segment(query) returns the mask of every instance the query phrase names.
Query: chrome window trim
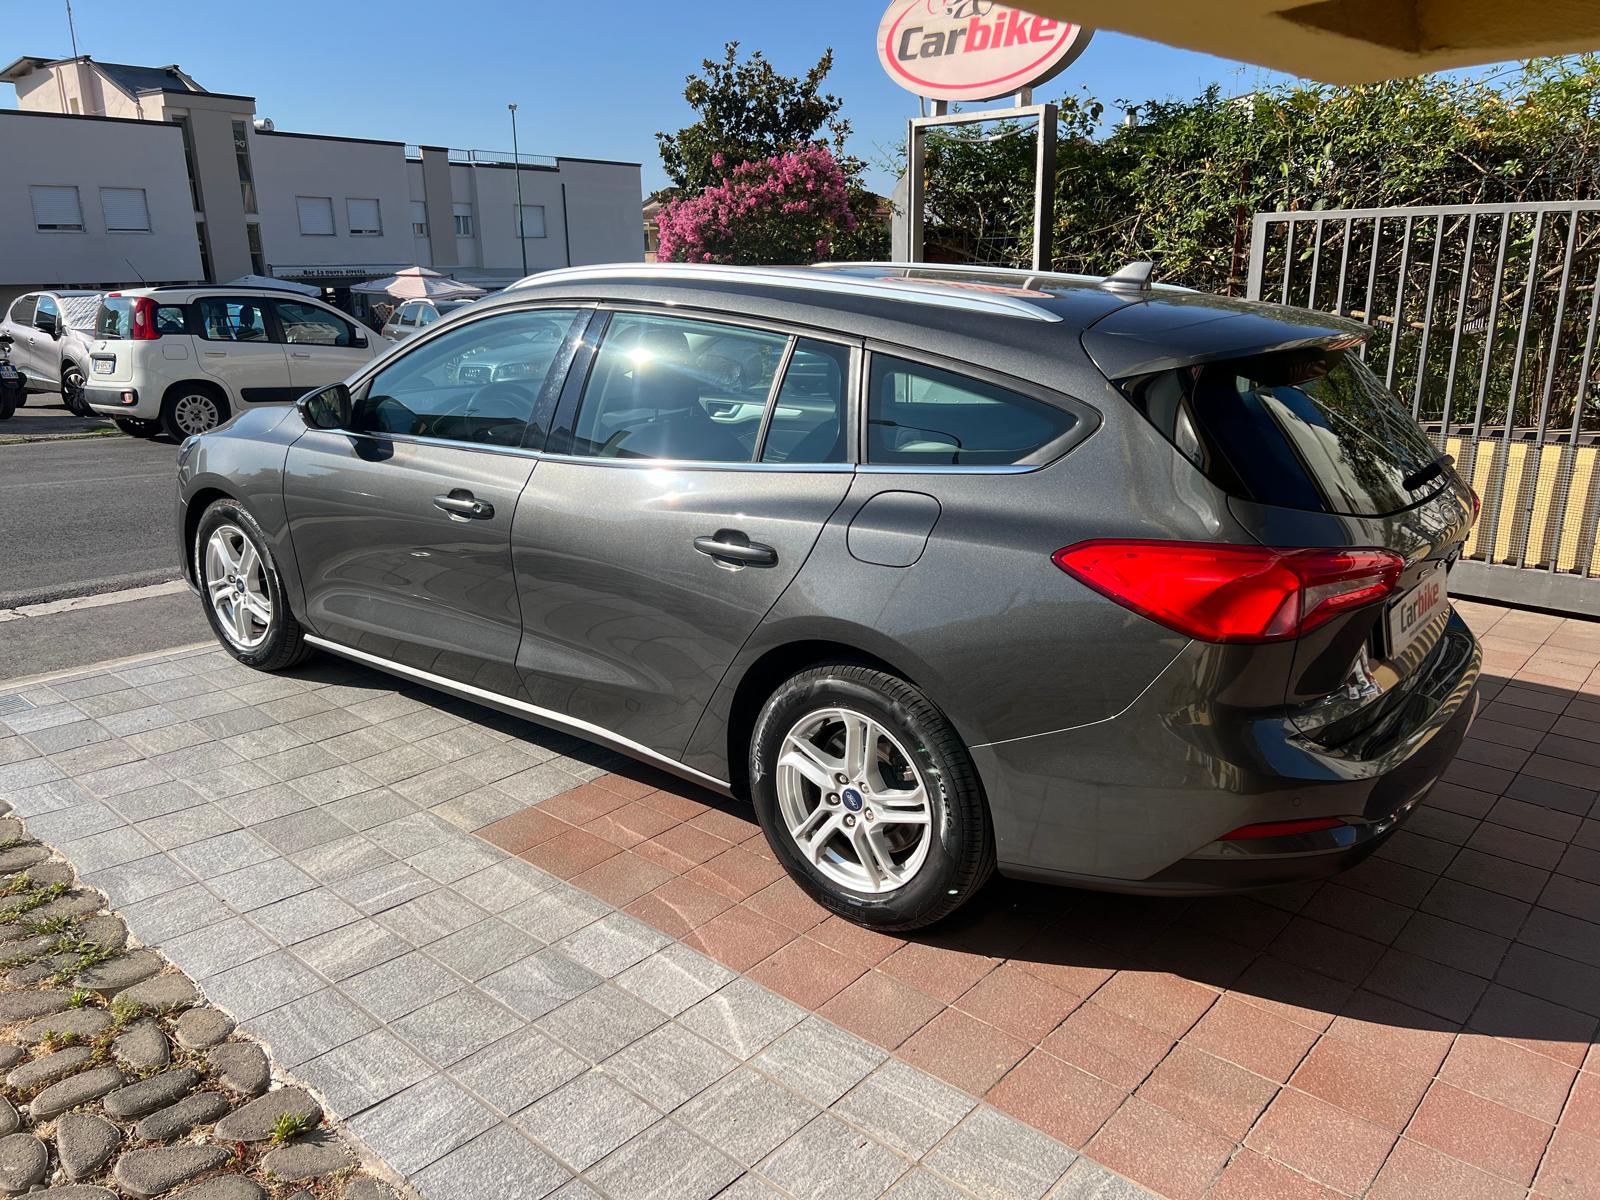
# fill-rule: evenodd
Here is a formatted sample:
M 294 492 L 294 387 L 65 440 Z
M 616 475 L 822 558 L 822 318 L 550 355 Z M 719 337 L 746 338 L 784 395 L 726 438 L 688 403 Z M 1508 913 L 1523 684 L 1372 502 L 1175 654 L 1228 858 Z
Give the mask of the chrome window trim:
M 952 464 L 864 464 L 856 469 L 863 474 L 951 475 L 966 474 L 1012 475 L 1030 473 L 1041 469 L 1048 464 L 1032 463 L 972 465 Z
M 729 782 L 687 766 L 679 761 L 598 725 L 501 694 L 448 678 L 307 633 L 303 639 L 308 643 L 331 652 L 428 685 L 443 691 L 528 715 L 541 722 L 600 741 L 699 781 L 727 794 L 730 788 Z
M 853 463 L 823 464 L 799 464 L 748 462 L 729 462 L 709 460 L 597 458 L 590 456 L 550 453 L 541 453 L 537 456 L 548 461 L 604 467 L 609 469 L 759 471 L 790 474 L 799 473 L 853 473 L 857 468 Z

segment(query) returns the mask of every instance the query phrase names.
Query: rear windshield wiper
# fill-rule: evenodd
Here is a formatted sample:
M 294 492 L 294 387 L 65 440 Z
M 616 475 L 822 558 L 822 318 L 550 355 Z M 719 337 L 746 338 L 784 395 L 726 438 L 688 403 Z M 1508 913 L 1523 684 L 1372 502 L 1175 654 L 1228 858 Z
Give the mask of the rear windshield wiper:
M 1454 462 L 1453 456 L 1444 455 L 1402 478 L 1402 487 L 1408 491 L 1415 491 L 1444 473 L 1444 468 Z

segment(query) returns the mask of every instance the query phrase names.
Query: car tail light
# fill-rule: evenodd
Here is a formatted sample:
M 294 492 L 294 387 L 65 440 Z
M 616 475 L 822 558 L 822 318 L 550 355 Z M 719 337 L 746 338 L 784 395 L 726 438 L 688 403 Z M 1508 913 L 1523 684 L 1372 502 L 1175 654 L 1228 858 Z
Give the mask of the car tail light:
M 157 305 L 154 300 L 148 297 L 138 297 L 133 300 L 130 340 L 155 340 L 161 336 L 156 326 Z
M 1125 607 L 1192 638 L 1209 642 L 1256 643 L 1294 639 L 1346 612 L 1378 602 L 1393 593 L 1405 563 L 1398 554 L 1383 549 L 1294 549 L 1171 541 L 1095 540 L 1064 548 L 1053 555 L 1054 562 L 1067 573 Z
M 1472 508 L 1472 525 L 1476 524 L 1481 513 L 1482 503 L 1481 498 L 1474 488 L 1469 487 L 1468 491 L 1471 498 Z
M 1279 822 L 1269 822 L 1247 825 L 1223 835 L 1219 841 L 1242 841 L 1283 837 L 1323 831 L 1344 826 L 1346 822 L 1337 818 L 1314 818 Z

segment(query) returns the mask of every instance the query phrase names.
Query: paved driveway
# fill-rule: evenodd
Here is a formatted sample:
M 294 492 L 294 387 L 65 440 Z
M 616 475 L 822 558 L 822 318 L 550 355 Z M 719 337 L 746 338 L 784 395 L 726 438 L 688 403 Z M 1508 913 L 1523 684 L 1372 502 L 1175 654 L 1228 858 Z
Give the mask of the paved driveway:
M 1221 901 L 1139 900 L 1001 883 L 951 924 L 910 940 L 871 934 L 824 915 L 783 878 L 743 810 L 558 736 L 326 659 L 290 677 L 260 677 L 210 649 L 27 689 L 9 712 L 0 686 L 0 796 L 110 897 L 138 938 L 160 947 L 424 1196 L 542 1195 L 576 1178 L 609 1197 L 793 1196 L 1247 1197 L 1595 1197 L 1600 1186 L 1600 830 L 1600 626 L 1463 604 L 1488 647 L 1487 705 L 1459 760 L 1408 826 L 1362 867 L 1328 883 Z

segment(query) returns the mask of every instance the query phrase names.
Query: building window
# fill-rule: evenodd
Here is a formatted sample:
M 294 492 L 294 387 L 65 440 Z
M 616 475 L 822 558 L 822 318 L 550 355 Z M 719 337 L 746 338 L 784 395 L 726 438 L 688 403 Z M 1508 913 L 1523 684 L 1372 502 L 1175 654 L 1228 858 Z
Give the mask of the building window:
M 214 279 L 206 227 L 204 221 L 197 221 L 196 226 L 197 238 L 202 267 L 202 278 L 208 282 Z
M 149 232 L 151 228 L 146 192 L 143 188 L 100 188 L 100 198 L 107 232 Z
M 377 236 L 382 234 L 380 203 L 378 199 L 368 198 L 347 198 L 347 217 L 349 229 L 352 236 Z
M 312 236 L 335 236 L 335 232 L 332 200 L 328 197 L 296 196 L 296 202 L 301 235 Z
M 196 157 L 191 126 L 188 117 L 184 115 L 174 115 L 171 121 L 181 129 L 192 204 L 196 212 L 203 212 L 202 196 L 195 167 Z
M 411 205 L 411 219 L 414 238 L 426 238 L 429 234 L 426 205 L 424 201 L 412 200 Z
M 520 235 L 524 238 L 542 238 L 546 237 L 545 208 L 541 205 L 522 205 L 520 209 Z
M 472 209 L 470 203 L 458 203 L 453 205 L 453 214 L 454 232 L 457 237 L 469 238 L 474 236 Z
M 252 266 L 252 273 L 263 277 L 268 274 L 265 262 L 259 223 L 247 223 L 246 228 L 248 245 Z
M 31 186 L 30 193 L 36 228 L 41 231 L 82 232 L 84 228 L 78 189 L 74 186 Z
M 257 213 L 257 207 L 249 149 L 248 134 L 248 126 L 244 120 L 234 120 L 232 124 L 236 161 L 245 213 Z

